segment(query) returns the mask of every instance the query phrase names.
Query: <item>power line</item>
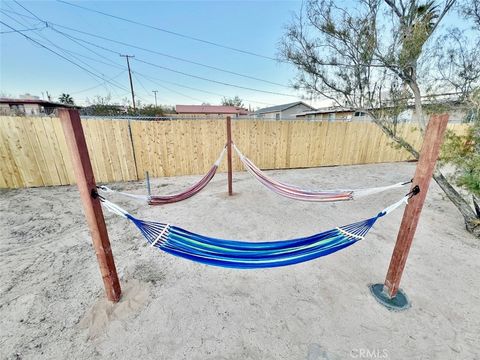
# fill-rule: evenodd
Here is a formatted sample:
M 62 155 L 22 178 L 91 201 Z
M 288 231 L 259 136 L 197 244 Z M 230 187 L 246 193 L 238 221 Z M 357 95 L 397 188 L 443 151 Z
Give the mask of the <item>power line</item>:
M 38 20 L 42 22 L 45 22 L 41 19 L 35 14 L 25 7 L 20 3 L 16 0 L 13 1 L 17 4 L 17 5 L 21 7 L 26 11 L 32 15 Z
M 115 15 L 107 13 L 80 5 L 61 0 L 56 1 L 62 3 L 75 7 L 80 8 L 84 10 L 100 14 L 109 17 L 128 22 L 134 24 L 152 29 L 173 35 L 187 39 L 192 40 L 203 43 L 222 48 L 237 52 L 270 60 L 279 61 L 272 57 L 260 54 L 250 51 L 241 49 L 226 45 L 203 39 L 180 33 L 163 28 L 143 23 Z
M 185 94 L 172 89 L 167 87 L 164 85 L 152 80 L 147 78 L 147 77 L 141 75 L 137 72 L 133 74 L 135 77 L 140 84 L 140 82 L 137 76 L 135 76 L 135 75 L 139 75 L 145 78 L 151 82 L 173 93 L 175 93 L 186 98 L 202 103 L 205 101 Z M 144 89 L 146 89 L 145 86 Z
M 127 46 L 147 52 L 171 59 L 192 64 L 206 68 L 246 78 L 253 80 L 262 82 L 286 88 L 290 88 L 290 86 L 272 81 L 249 75 L 244 74 L 234 71 L 214 66 L 169 54 L 136 45 L 113 39 L 103 36 L 96 34 L 73 28 L 55 23 L 49 22 L 49 24 L 65 29 L 100 39 L 114 43 L 122 45 Z M 66 36 L 74 37 L 72 35 L 68 35 L 53 28 L 56 31 Z M 82 41 L 82 39 L 75 38 L 80 41 Z M 35 15 L 36 19 L 39 17 Z M 29 12 L 33 14 L 30 10 Z M 26 8 L 22 6 L 24 9 Z
M 293 97 L 298 98 L 298 96 L 294 95 L 281 93 L 272 91 L 258 89 L 229 83 L 215 80 L 196 75 L 184 72 L 160 65 L 146 61 L 137 58 L 134 60 L 154 67 L 156 67 L 168 71 L 183 75 L 184 76 L 190 77 L 210 82 L 222 85 L 253 91 L 258 92 L 289 97 Z
M 42 30 L 46 28 L 47 26 L 45 25 L 41 27 L 30 28 L 24 29 L 18 29 L 19 32 L 24 32 L 31 31 Z M 0 34 L 14 33 L 17 31 L 10 30 L 8 31 L 1 31 Z
M 204 101 L 166 87 L 150 79 L 158 80 L 164 83 L 169 83 L 176 86 L 200 92 L 214 95 L 222 97 L 226 95 L 217 93 L 180 84 L 175 82 L 167 81 L 163 79 L 159 79 L 136 72 L 139 75 L 161 86 L 167 90 L 193 100 L 202 102 Z M 125 67 L 121 66 L 107 58 L 92 50 L 86 46 L 82 46 L 103 59 L 108 60 L 111 64 L 101 61 L 73 51 L 64 49 L 54 44 L 47 39 L 45 39 L 61 50 L 73 54 L 84 57 L 90 60 L 99 62 L 103 64 L 116 67 L 116 68 L 125 69 Z M 95 88 L 103 85 L 107 82 L 125 91 L 126 89 L 119 85 L 113 83 L 113 79 L 117 78 L 118 76 L 105 80 L 103 73 L 101 77 L 95 74 L 94 76 L 102 79 L 102 83 L 92 88 Z M 105 51 L 120 55 L 118 52 L 102 46 L 87 41 L 90 45 L 98 47 Z M 272 105 L 272 104 L 255 100 L 243 99 L 246 101 L 266 105 Z M 17 22 L 19 22 L 7 14 L 4 14 Z M 98 71 L 86 63 L 82 61 L 85 64 L 96 71 Z M 21 16 L 25 16 L 25 15 L 11 11 L 14 13 Z M 51 29 L 57 31 L 56 29 L 49 27 Z M 43 45 L 37 41 L 35 42 L 41 45 Z M 70 35 L 64 34 L 68 37 Z M 15 30 L 11 32 L 17 32 Z M 26 16 L 30 18 L 32 17 Z
M 69 56 L 72 57 L 81 63 L 90 68 L 93 72 L 99 73 L 103 76 L 101 76 L 102 80 L 104 79 L 104 75 L 92 66 L 86 62 L 80 59 L 76 56 L 71 54 L 75 53 L 71 51 L 63 48 L 54 43 L 40 33 L 36 32 L 37 35 L 41 37 L 44 41 L 46 41 L 54 47 L 61 51 L 65 56 Z M 4 13 L 4 15 L 11 19 L 17 23 L 23 26 L 27 26 L 27 24 L 23 23 L 23 22 L 16 19 L 9 15 Z M 115 90 L 114 88 L 110 89 L 116 94 L 118 95 Z M 116 86 L 122 88 L 120 87 L 122 86 L 117 83 L 116 82 Z M 90 74 L 87 74 L 93 78 L 96 78 Z M 37 40 L 38 43 L 38 39 L 31 38 L 34 40 Z M 113 81 L 110 82 L 114 83 Z
M 71 92 L 69 93 L 73 95 L 81 93 L 92 90 L 94 89 L 105 85 L 105 81 L 99 84 L 82 90 Z M 117 78 L 126 72 L 126 70 L 122 70 L 121 72 L 114 76 L 108 79 L 113 80 Z
M 56 0 L 59 2 L 88 11 L 100 14 L 109 17 L 124 21 L 170 34 L 184 38 L 200 42 L 219 47 L 238 52 L 262 58 L 280 63 L 291 64 L 291 62 L 283 59 L 278 59 L 268 56 L 222 44 L 180 33 L 163 28 L 139 22 L 140 21 L 133 20 L 86 7 L 81 5 L 75 4 L 62 0 Z M 364 66 L 370 66 L 374 67 L 385 68 L 386 66 L 382 64 L 341 64 L 343 63 L 333 62 L 324 62 L 320 64 L 323 66 L 343 66 L 347 67 Z
M 136 45 L 98 35 L 69 27 L 64 26 L 55 24 L 57 26 L 86 35 L 98 38 L 107 41 L 137 49 L 171 59 L 199 66 L 221 72 L 245 78 L 274 85 L 279 86 L 286 88 L 291 88 L 287 85 L 283 84 L 272 81 L 249 75 L 244 74 L 234 71 L 226 69 L 187 59 L 176 56 Z
M 120 20 L 161 31 L 174 35 L 220 47 L 267 59 L 286 64 L 292 64 L 292 62 L 267 56 L 217 43 L 183 34 L 136 21 L 85 7 L 80 5 L 67 2 L 68 1 L 57 0 L 57 1 L 71 6 L 80 8 L 89 11 Z M 145 51 L 157 53 L 159 55 L 169 57 L 181 61 L 189 62 L 197 65 L 211 68 L 215 70 L 233 74 L 244 77 L 284 87 L 289 88 L 288 85 L 277 83 L 228 70 L 192 61 L 172 55 L 166 54 L 143 48 L 133 45 L 120 42 L 112 39 L 104 38 L 100 36 L 54 23 L 50 23 L 57 26 L 89 35 L 101 38 L 105 40 L 115 42 L 140 49 Z M 324 62 L 322 60 L 319 64 L 320 66 L 345 67 L 349 67 L 368 66 L 378 68 L 387 68 L 387 66 L 383 64 L 373 63 L 368 64 L 364 63 L 354 64 L 341 63 L 334 61 Z M 19 5 L 37 18 L 37 16 L 17 2 Z M 14 13 L 14 11 L 9 11 Z
M 209 94 L 221 97 L 225 96 L 225 94 L 222 94 L 177 83 L 153 77 L 150 75 L 143 74 L 137 71 L 135 71 L 136 74 L 145 78 L 153 83 L 159 84 L 152 80 L 157 80 L 163 83 L 168 83 L 180 87 L 200 92 L 205 94 Z M 121 72 L 124 73 L 126 70 L 125 66 L 122 66 L 114 62 L 84 45 L 81 46 L 101 58 L 109 61 L 108 63 L 70 50 L 63 50 L 78 55 L 76 56 L 81 56 L 92 61 L 95 61 L 106 65 L 116 67 L 114 68 L 125 69 Z M 199 99 L 174 90 L 170 88 L 166 87 L 162 84 L 163 88 L 184 97 L 197 101 L 203 102 L 205 101 Z M 119 55 L 120 53 L 93 43 L 87 42 L 90 45 L 99 47 L 103 50 Z M 257 100 L 245 99 L 244 100 L 252 103 L 256 103 L 264 105 L 273 105 L 270 103 L 262 102 Z M 68 38 L 73 37 L 50 26 L 49 28 L 53 30 L 62 34 Z M 105 84 L 103 81 L 101 84 L 85 90 L 86 91 L 93 88 L 96 88 Z M 109 79 L 112 80 L 118 78 L 118 76 L 115 76 Z M 142 85 L 138 77 L 135 77 L 140 84 Z M 85 92 L 83 90 L 75 93 Z M 86 42 L 81 39 L 78 40 Z M 6 15 L 10 17 L 7 13 Z
M 173 69 L 136 58 L 136 61 L 142 62 L 148 65 L 163 69 L 164 70 L 190 77 L 214 83 L 222 85 L 227 86 L 233 87 L 241 89 L 264 93 L 289 97 L 298 98 L 299 96 L 295 95 L 282 93 L 278 92 L 265 90 L 233 84 L 204 77 L 188 73 Z M 87 43 L 92 46 L 96 47 L 105 51 L 119 55 L 119 52 L 106 47 L 101 45 L 96 44 L 86 40 L 72 36 L 74 39 Z M 74 29 L 57 24 L 49 22 L 49 23 L 63 28 L 67 28 L 74 31 L 78 31 Z M 84 33 L 85 32 L 79 31 L 80 32 Z
M 122 90 L 126 90 L 124 88 L 120 87 L 112 82 L 110 80 L 101 78 L 100 76 L 75 62 L 70 59 L 51 49 L 45 45 L 27 35 L 24 34 L 11 26 L 0 20 L 0 23 L 26 38 L 28 40 L 49 51 L 79 68 L 86 72 L 111 84 L 122 89 Z
M 105 85 L 107 92 L 109 89 L 106 83 L 105 79 L 105 75 L 86 62 L 80 59 L 76 56 L 71 54 L 76 54 L 85 58 L 105 64 L 111 66 L 115 66 L 116 68 L 125 69 L 124 67 L 120 66 L 116 63 L 85 46 L 79 43 L 77 44 L 92 52 L 103 59 L 109 60 L 111 64 L 89 57 L 61 47 L 51 41 L 45 37 L 41 34 L 37 32 L 37 35 L 65 54 L 69 53 L 68 54 L 79 61 L 87 66 L 95 72 L 100 73 L 101 77 L 97 75 L 99 77 L 104 81 L 96 87 L 100 86 Z M 117 87 L 125 91 L 126 89 L 121 85 L 118 82 L 114 81 L 115 76 L 106 82 L 108 82 Z M 48 25 L 47 21 L 44 21 L 23 6 L 19 4 L 21 7 L 30 13 L 35 16 L 35 18 Z M 0 10 L 5 15 L 25 27 L 25 24 L 21 22 Z M 119 96 L 113 87 L 110 89 L 116 94 L 114 95 Z M 61 34 L 63 35 L 69 37 L 65 34 Z M 138 97 L 143 100 L 145 99 Z M 22 15 L 17 13 L 15 14 Z
M 93 50 L 82 44 L 79 40 L 75 39 L 75 37 L 69 35 L 54 28 L 51 27 L 49 28 L 56 32 L 70 40 L 80 46 L 91 52 L 101 58 L 107 60 L 112 64 L 118 68 L 120 65 L 117 63 L 107 58 L 106 58 L 97 52 Z M 103 63 L 108 65 L 107 63 L 97 60 L 93 60 L 95 61 Z
M 124 69 L 124 67 L 103 56 L 97 52 L 91 49 L 72 38 L 68 35 L 53 28 L 49 27 L 50 29 L 55 31 L 78 45 L 91 52 L 97 56 L 110 62 L 109 64 L 97 59 L 94 59 L 83 54 L 78 53 L 74 51 L 65 49 L 54 43 L 45 37 L 40 33 L 36 32 L 38 36 L 47 41 L 54 46 L 63 51 L 68 53 L 77 55 L 88 59 L 94 61 L 107 65 L 111 66 L 115 66 L 117 68 Z M 27 26 L 23 23 L 9 15 L 4 12 L 4 10 L 0 10 L 3 14 L 23 26 Z M 41 19 L 26 8 L 19 4 L 24 9 L 35 16 L 36 19 L 38 19 L 48 27 L 48 22 Z M 24 15 L 14 12 L 12 12 L 20 16 L 24 16 Z M 86 65 L 92 68 L 89 64 Z M 31 19 L 31 17 L 27 17 Z M 82 63 L 86 64 L 85 62 Z
M 200 92 L 207 94 L 223 97 L 226 95 L 210 91 L 197 88 L 181 84 L 178 83 L 156 78 L 149 75 L 142 74 L 137 71 L 135 71 L 136 75 L 138 75 L 150 81 L 155 84 L 159 84 L 154 80 L 160 81 L 163 83 L 167 83 L 176 86 Z M 244 99 L 244 101 L 261 104 L 264 105 L 273 105 L 275 104 L 263 102 L 255 100 L 248 99 Z
M 143 74 L 137 71 L 133 72 L 132 73 L 136 74 L 143 77 L 148 80 L 152 81 L 152 83 L 159 84 L 151 79 L 156 80 L 176 86 L 192 90 L 207 94 L 223 97 L 226 95 L 210 91 L 189 86 L 166 80 L 153 77 L 150 75 Z M 166 87 L 164 85 L 160 85 L 167 90 L 174 92 L 184 97 L 192 99 L 198 101 L 204 102 L 204 101 L 176 91 Z M 105 51 L 106 51 L 119 55 L 121 54 L 115 51 L 93 43 L 86 41 L 90 45 L 98 47 Z M 263 102 L 258 100 L 244 99 L 244 100 L 249 102 L 256 103 L 264 105 L 273 105 L 275 104 Z M 91 58 L 81 54 L 77 53 L 77 55 L 83 56 L 87 58 L 95 61 L 99 61 Z M 119 67 L 125 69 L 127 68 L 118 65 L 114 67 Z M 142 85 L 137 77 L 135 75 L 135 79 Z M 110 65 L 101 61 L 100 61 L 102 64 Z M 103 58 L 105 58 L 101 55 L 97 55 Z M 58 31 L 51 27 L 49 28 Z M 85 48 L 90 50 L 87 46 Z M 85 40 L 79 39 L 81 41 Z M 116 65 L 113 61 L 112 63 Z M 144 91 L 148 92 L 147 90 Z

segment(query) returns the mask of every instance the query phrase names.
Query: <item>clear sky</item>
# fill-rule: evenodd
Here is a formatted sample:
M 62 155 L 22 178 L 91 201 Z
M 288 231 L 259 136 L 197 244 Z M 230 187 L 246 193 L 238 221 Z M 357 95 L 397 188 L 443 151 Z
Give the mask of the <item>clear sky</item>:
M 71 1 L 78 5 L 166 30 L 161 31 L 72 6 L 60 1 L 0 1 L 0 20 L 47 47 L 83 67 L 82 69 L 25 38 L 4 25 L 0 25 L 0 93 L 14 97 L 27 93 L 45 98 L 47 90 L 55 100 L 62 93 L 70 93 L 78 105 L 85 105 L 87 99 L 110 94 L 113 102 L 122 103 L 122 99 L 131 99 L 126 61 L 119 54 L 135 55 L 131 62 L 135 92 L 143 104 L 155 102 L 152 90 L 157 90 L 158 104 L 200 104 L 204 102 L 219 104 L 222 96 L 231 97 L 237 95 L 253 108 L 302 100 L 300 95 L 289 86 L 296 72 L 293 66 L 262 57 L 276 58 L 277 45 L 294 13 L 300 11 L 301 1 Z M 255 56 L 187 38 L 192 37 L 262 55 Z M 442 27 L 457 25 L 461 26 L 457 12 L 452 12 L 445 20 Z M 318 100 L 314 102 L 303 99 L 314 106 L 330 104 Z M 180 60 L 178 58 L 206 65 L 210 68 Z M 249 78 L 227 72 L 243 74 Z M 350 3 L 345 0 L 344 5 L 348 7 Z
M 85 99 L 110 93 L 114 101 L 120 102 L 122 98 L 130 97 L 126 60 L 114 52 L 135 55 L 131 61 L 135 91 L 143 103 L 154 103 L 153 90 L 158 90 L 157 96 L 159 104 L 199 104 L 203 102 L 218 104 L 222 96 L 238 95 L 253 107 L 258 107 L 301 100 L 293 89 L 211 69 L 142 50 L 104 40 L 53 25 L 53 30 L 34 17 L 53 23 L 73 28 L 169 55 L 281 84 L 288 85 L 295 74 L 293 67 L 271 60 L 241 53 L 111 18 L 55 1 L 24 1 L 20 2 L 31 14 L 14 1 L 1 1 L 0 20 L 17 29 L 38 29 L 22 32 L 98 75 L 90 74 L 14 32 L 1 33 L 1 93 L 16 96 L 26 93 L 40 96 L 47 91 L 56 99 L 61 92 L 70 93 L 78 104 L 85 104 Z M 171 31 L 275 58 L 279 41 L 285 25 L 300 6 L 299 1 L 188 1 L 83 1 L 74 3 L 87 7 L 165 29 Z M 236 85 L 268 91 L 294 95 L 293 97 L 270 94 L 218 84 L 180 74 L 143 63 L 139 60 L 198 76 Z M 55 29 L 77 38 L 108 48 L 111 52 L 57 33 Z M 182 87 L 178 85 L 201 89 L 212 94 Z M 2 25 L 1 32 L 10 31 L 8 27 Z M 109 79 L 116 85 L 103 81 L 102 77 Z M 65 49 L 75 53 L 64 53 Z

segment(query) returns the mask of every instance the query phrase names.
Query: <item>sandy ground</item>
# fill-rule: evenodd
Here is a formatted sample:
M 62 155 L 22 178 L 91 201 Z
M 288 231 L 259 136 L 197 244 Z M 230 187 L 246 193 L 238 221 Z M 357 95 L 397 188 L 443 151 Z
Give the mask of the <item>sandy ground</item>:
M 132 224 L 112 214 L 105 214 L 114 254 L 124 291 L 122 300 L 114 305 L 105 300 L 101 280 L 76 189 L 72 186 L 4 191 L 0 192 L 0 248 L 1 252 L 0 293 L 0 357 L 10 359 L 137 359 L 341 359 L 364 358 L 403 359 L 480 359 L 480 243 L 465 231 L 460 215 L 444 197 L 436 184 L 432 184 L 407 265 L 402 284 L 412 302 L 412 308 L 402 313 L 391 312 L 380 306 L 370 294 L 367 284 L 384 280 L 402 213 L 401 209 L 380 221 L 365 240 L 333 255 L 291 267 L 261 270 L 235 270 L 209 267 L 171 256 L 148 246 Z M 166 221 L 199 233 L 221 237 L 251 240 L 273 240 L 306 235 L 371 216 L 403 195 L 403 189 L 348 203 L 317 204 L 291 201 L 269 192 L 244 172 L 234 175 L 234 197 L 226 197 L 226 175 L 218 174 L 204 192 L 182 203 L 152 208 L 118 197 L 112 198 L 139 217 Z M 279 179 L 313 187 L 357 187 L 381 185 L 409 179 L 414 171 L 414 163 L 387 164 L 280 171 L 271 172 Z M 173 192 L 195 181 L 198 177 L 154 179 L 154 191 L 164 193 Z M 144 183 L 113 184 L 114 187 L 142 193 Z

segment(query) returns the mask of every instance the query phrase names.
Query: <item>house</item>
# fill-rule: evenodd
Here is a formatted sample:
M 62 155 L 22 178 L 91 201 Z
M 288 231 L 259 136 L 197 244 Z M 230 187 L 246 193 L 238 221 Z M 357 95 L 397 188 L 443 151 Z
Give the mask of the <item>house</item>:
M 176 105 L 175 109 L 177 114 L 182 115 L 190 115 L 191 117 L 200 116 L 223 116 L 230 115 L 236 117 L 248 114 L 248 110 L 243 108 L 234 106 L 212 105 Z
M 325 108 L 320 108 L 316 110 L 308 111 L 296 114 L 296 118 L 300 119 L 311 120 L 338 121 L 370 121 L 371 119 L 365 111 L 356 111 L 356 110 L 344 107 L 327 107 Z
M 278 120 L 291 119 L 295 118 L 296 114 L 305 112 L 315 110 L 313 107 L 301 101 L 269 107 L 257 110 L 253 114 L 254 118 L 273 119 Z
M 393 107 L 386 106 L 382 108 L 370 109 L 355 109 L 336 106 L 338 107 L 330 107 L 322 108 L 297 114 L 295 118 L 308 120 L 331 121 L 370 121 L 372 120 L 368 112 L 371 111 L 375 112 L 380 110 L 387 111 Z M 444 112 L 449 114 L 449 123 L 461 123 L 467 115 L 468 111 L 464 103 L 454 100 L 443 100 L 438 101 L 425 100 L 423 104 L 423 116 L 426 120 L 433 112 Z M 398 122 L 408 122 L 412 120 L 414 113 L 414 104 L 409 104 L 398 116 Z
M 38 97 L 34 96 L 29 96 L 25 98 L 14 99 L 10 98 L 0 98 L 0 115 L 9 115 L 32 116 L 52 115 L 58 107 L 70 107 L 79 108 L 76 106 L 43 100 Z

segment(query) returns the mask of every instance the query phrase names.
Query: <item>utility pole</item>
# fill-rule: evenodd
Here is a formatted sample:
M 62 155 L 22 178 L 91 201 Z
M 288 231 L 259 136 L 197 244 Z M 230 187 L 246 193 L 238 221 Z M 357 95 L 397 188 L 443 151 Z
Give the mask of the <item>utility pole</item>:
M 157 102 L 157 94 L 158 90 L 153 90 L 152 92 L 154 93 L 155 99 L 155 107 L 158 107 Z
M 129 78 L 130 84 L 131 92 L 133 107 L 134 112 L 136 112 L 136 108 L 134 92 L 133 83 L 132 79 L 130 66 L 129 59 L 135 57 L 132 55 L 120 55 L 121 57 L 125 57 L 127 62 L 127 66 L 129 74 Z

